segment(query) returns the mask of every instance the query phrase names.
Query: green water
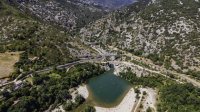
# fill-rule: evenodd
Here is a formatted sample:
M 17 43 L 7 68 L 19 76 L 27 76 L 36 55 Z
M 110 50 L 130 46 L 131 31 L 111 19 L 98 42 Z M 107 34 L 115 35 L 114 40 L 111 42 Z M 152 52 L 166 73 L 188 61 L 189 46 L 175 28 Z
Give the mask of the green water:
M 126 81 L 118 77 L 113 74 L 113 70 L 111 70 L 97 77 L 90 79 L 88 83 L 88 88 L 90 92 L 90 96 L 95 103 L 96 105 L 103 106 L 111 106 L 118 105 L 121 101 L 130 88 L 130 84 Z

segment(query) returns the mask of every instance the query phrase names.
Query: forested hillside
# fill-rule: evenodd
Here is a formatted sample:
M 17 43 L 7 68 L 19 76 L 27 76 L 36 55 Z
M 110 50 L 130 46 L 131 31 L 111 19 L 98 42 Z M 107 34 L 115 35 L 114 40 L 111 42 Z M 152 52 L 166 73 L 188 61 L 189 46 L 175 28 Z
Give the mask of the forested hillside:
M 51 111 L 52 110 L 61 105 L 64 105 L 64 110 L 69 111 L 73 110 L 82 104 L 85 100 L 82 96 L 78 95 L 75 99 L 75 102 L 72 102 L 72 97 L 70 93 L 70 89 L 78 86 L 82 83 L 86 82 L 89 78 L 99 75 L 104 72 L 104 70 L 100 68 L 100 66 L 87 63 L 88 64 L 84 64 L 76 66 L 72 69 L 70 71 L 62 70 L 55 70 L 50 73 L 42 74 L 43 75 L 34 74 L 33 78 L 24 80 L 23 84 L 21 88 L 17 88 L 14 84 L 10 86 L 10 91 L 4 90 L 0 92 L 1 97 L 0 104 L 0 111 L 3 112 L 14 112 L 18 111 L 23 112 L 41 112 L 47 110 Z
M 13 84 L 12 83 L 6 86 L 2 86 L 4 79 L 0 80 L 1 85 L 0 98 L 1 96 L 0 105 L 0 112 L 14 112 L 18 111 L 23 112 L 31 111 L 29 112 L 52 110 L 56 108 L 61 105 L 65 105 L 64 109 L 67 110 L 76 108 L 86 100 L 82 96 L 78 95 L 75 99 L 75 102 L 71 102 L 72 98 L 71 94 L 69 90 L 76 87 L 85 82 L 90 78 L 98 75 L 103 73 L 105 71 L 97 64 L 91 64 L 89 63 L 77 65 L 69 70 L 65 69 L 59 70 L 54 66 L 76 61 L 80 58 L 92 55 L 96 55 L 96 52 L 95 52 L 87 46 L 82 44 L 79 39 L 74 39 L 71 35 L 67 33 L 61 28 L 56 27 L 51 24 L 43 22 L 32 16 L 28 14 L 21 11 L 12 4 L 6 0 L 2 0 L 4 1 L 0 1 L 0 53 L 4 54 L 6 52 L 20 52 L 20 57 L 19 61 L 15 64 L 14 69 L 14 73 L 10 74 L 9 79 L 4 80 L 9 81 L 15 80 Z M 34 72 L 37 70 L 41 70 L 48 67 L 55 67 L 51 72 L 39 74 Z M 30 78 L 28 73 L 32 73 Z M 68 106 L 70 102 L 71 107 Z M 23 73 L 24 76 L 20 77 Z M 21 79 L 17 79 L 18 76 Z
M 92 54 L 90 49 L 86 46 L 80 43 L 78 39 L 72 39 L 72 37 L 68 34 L 61 30 L 56 28 L 53 26 L 37 21 L 29 16 L 25 14 L 20 12 L 16 9 L 8 4 L 6 3 L 8 2 L 1 1 L 0 4 L 1 4 L 0 15 L 0 51 L 1 53 L 6 52 L 22 51 L 23 52 L 20 57 L 20 61 L 16 64 L 16 70 L 18 73 L 20 69 L 21 72 L 40 69 L 49 66 L 62 64 L 76 60 L 77 60 L 77 57 L 80 57 Z

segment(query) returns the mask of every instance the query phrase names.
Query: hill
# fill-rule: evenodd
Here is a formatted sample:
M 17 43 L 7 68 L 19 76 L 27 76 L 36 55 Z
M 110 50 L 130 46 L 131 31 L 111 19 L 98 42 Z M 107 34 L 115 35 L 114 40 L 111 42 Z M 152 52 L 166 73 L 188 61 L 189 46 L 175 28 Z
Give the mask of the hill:
M 111 10 L 120 8 L 121 7 L 129 5 L 136 1 L 137 0 L 81 0 L 85 3 L 91 3 L 89 4 L 93 3 L 92 4 L 100 6 L 104 8 L 105 9 Z
M 19 76 L 19 70 L 22 72 L 40 69 L 49 66 L 62 64 L 76 60 L 77 60 L 77 57 L 83 57 L 89 55 L 96 54 L 91 49 L 84 45 L 80 43 L 79 39 L 74 39 L 67 33 L 51 25 L 38 21 L 30 16 L 26 14 L 22 13 L 17 9 L 16 8 L 11 6 L 5 1 L 1 1 L 0 4 L 1 4 L 0 15 L 0 51 L 1 53 L 8 52 L 12 52 L 21 51 L 23 52 L 20 57 L 21 57 L 19 62 L 15 64 L 17 73 Z
M 197 74 L 200 69 L 200 56 L 199 52 L 200 50 L 199 46 L 200 41 L 199 39 L 200 27 L 199 22 L 200 2 L 195 0 L 154 0 L 153 2 L 146 0 L 140 0 L 129 7 L 116 11 L 101 19 L 89 25 L 81 30 L 80 35 L 83 41 L 94 43 L 98 43 L 102 48 L 109 49 L 108 46 L 112 46 L 129 52 L 138 56 L 147 58 L 152 60 L 155 64 L 166 67 L 168 69 L 172 69 L 180 72 L 184 72 L 190 74 L 189 72 L 192 71 L 194 76 L 199 77 Z
M 92 21 L 98 19 L 103 16 L 106 12 L 101 6 L 90 4 L 92 3 L 85 3 L 81 0 L 8 0 L 10 4 L 17 6 L 18 8 L 19 9 L 24 12 L 38 18 L 43 21 L 56 25 L 60 25 L 58 26 L 63 27 L 67 30 L 75 30 L 80 28 Z

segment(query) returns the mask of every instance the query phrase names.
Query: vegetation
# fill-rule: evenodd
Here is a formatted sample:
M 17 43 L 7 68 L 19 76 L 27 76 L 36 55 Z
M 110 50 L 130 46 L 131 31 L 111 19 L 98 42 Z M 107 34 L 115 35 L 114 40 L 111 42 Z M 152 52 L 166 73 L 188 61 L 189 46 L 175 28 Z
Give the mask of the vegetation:
M 161 112 L 167 111 L 170 112 L 199 112 L 200 108 L 199 106 L 200 104 L 200 96 L 199 98 L 200 89 L 195 87 L 191 84 L 174 84 L 170 85 L 167 85 L 160 89 L 160 102 L 158 106 L 158 111 Z
M 161 76 L 157 74 L 155 74 L 151 76 L 147 76 L 137 77 L 136 74 L 133 73 L 129 70 L 128 72 L 124 73 L 123 72 L 121 73 L 120 74 L 121 77 L 128 81 L 132 84 L 134 85 L 132 86 L 141 86 L 141 85 L 145 87 L 151 87 L 153 88 L 158 87 L 170 81 L 165 79 L 167 78 Z
M 186 74 L 190 75 L 198 80 L 200 80 L 200 71 L 196 71 L 192 70 L 194 71 L 190 70 L 186 73 Z
M 13 63 L 9 62 L 12 66 L 12 68 L 14 64 L 15 70 L 12 74 L 13 81 L 19 74 L 32 71 L 33 73 L 31 76 L 27 76 L 25 79 L 21 79 L 22 83 L 15 85 L 11 85 L 4 88 L 0 95 L 1 96 L 0 105 L 0 112 L 24 112 L 31 111 L 29 112 L 43 111 L 49 109 L 53 109 L 58 106 L 62 104 L 66 110 L 72 110 L 81 104 L 86 100 L 81 96 L 77 96 L 74 103 L 70 102 L 71 100 L 71 96 L 68 89 L 76 87 L 90 78 L 100 74 L 105 71 L 97 65 L 93 65 L 88 63 L 76 66 L 69 71 L 65 70 L 55 70 L 50 73 L 40 74 L 34 73 L 34 71 L 42 69 L 46 67 L 59 65 L 75 61 L 78 59 L 70 53 L 69 49 L 72 49 L 74 51 L 80 51 L 83 45 L 77 40 L 71 39 L 71 35 L 60 29 L 54 26 L 45 24 L 30 16 L 22 13 L 17 9 L 9 4 L 7 0 L 2 0 L 0 3 L 0 24 L 1 28 L 0 33 L 0 53 L 6 54 L 6 52 L 19 52 L 18 57 Z M 94 18 L 90 16 L 89 10 L 86 10 L 87 14 L 85 15 L 81 12 L 87 21 L 81 18 L 82 21 L 76 21 L 80 26 L 76 27 L 80 27 L 89 21 Z M 92 111 L 93 110 L 90 106 L 86 110 Z M 78 43 L 78 47 L 73 44 Z M 0 70 L 3 69 L 1 65 Z M 12 0 L 8 1 L 12 3 Z M 86 19 L 89 15 L 89 19 Z M 10 56 L 5 57 L 9 58 Z
M 78 38 L 71 38 L 78 32 L 72 32 L 72 36 L 63 30 L 34 19 L 30 16 L 23 13 L 6 3 L 17 0 L 0 0 L 0 53 L 13 52 L 20 52 L 19 58 L 17 63 L 12 60 L 0 57 L 1 62 L 6 60 L 11 64 L 8 68 L 12 67 L 15 62 L 15 72 L 11 75 L 14 80 L 19 74 L 31 71 L 33 72 L 32 76 L 27 76 L 20 84 L 10 85 L 5 88 L 1 91 L 0 112 L 28 112 L 44 111 L 48 109 L 53 109 L 61 105 L 68 111 L 71 111 L 80 105 L 84 103 L 85 99 L 79 95 L 75 98 L 75 103 L 71 101 L 72 97 L 68 89 L 76 87 L 90 78 L 100 74 L 104 71 L 100 66 L 89 64 L 89 63 L 76 66 L 68 71 L 56 69 L 50 73 L 40 74 L 34 73 L 34 71 L 50 66 L 54 66 L 78 60 L 72 53 L 80 50 L 82 45 Z M 157 0 L 155 3 L 149 4 L 149 0 L 142 0 L 127 8 L 117 11 L 106 18 L 88 26 L 89 30 L 85 29 L 82 34 L 76 36 L 82 36 L 86 40 L 99 44 L 106 48 L 106 44 L 124 49 L 138 56 L 145 56 L 150 59 L 156 64 L 165 66 L 168 69 L 172 69 L 172 65 L 171 60 L 174 60 L 180 69 L 192 66 L 199 66 L 198 60 L 199 54 L 199 25 L 199 7 L 200 3 L 193 0 Z M 200 89 L 195 87 L 190 84 L 178 84 L 175 82 L 157 74 L 152 74 L 149 76 L 138 77 L 133 73 L 129 71 L 125 73 L 120 73 L 120 76 L 136 86 L 143 86 L 147 87 L 158 88 L 160 97 L 158 107 L 158 111 L 163 112 L 198 112 L 200 109 Z M 64 21 L 59 21 L 55 24 L 65 27 L 74 28 L 79 29 L 94 20 L 101 17 L 104 12 L 94 12 L 87 8 L 80 9 L 74 4 L 69 4 L 62 0 L 58 0 L 61 4 L 65 4 L 65 7 L 71 9 L 67 15 L 73 19 L 68 21 L 64 16 Z M 188 74 L 200 80 L 200 72 L 188 71 Z M 95 112 L 94 108 L 90 106 L 86 106 L 83 112 Z M 0 64 L 0 72 L 9 71 L 6 75 L 11 72 Z M 149 66 L 135 61 L 134 63 L 148 68 Z M 168 74 L 169 77 L 174 79 L 176 76 L 172 74 Z M 42 15 L 41 20 L 50 15 Z M 165 31 L 161 33 L 162 27 Z M 170 32 L 170 29 L 177 32 Z M 49 0 L 43 0 L 44 3 Z M 151 111 L 150 107 L 147 111 Z M 7 66 L 4 62 L 3 65 Z
M 157 54 L 155 52 L 154 54 L 150 54 L 146 57 L 150 59 L 154 62 L 154 63 L 159 65 L 163 65 L 163 64 L 165 57 Z
M 199 16 L 199 9 L 200 2 L 193 0 L 157 0 L 152 3 L 148 3 L 153 0 L 139 0 L 139 1 L 123 9 L 114 12 L 87 27 L 81 34 L 83 38 L 89 41 L 91 40 L 96 43 L 102 43 L 105 45 L 113 46 L 125 50 L 138 56 L 144 56 L 152 60 L 155 64 L 159 65 L 164 66 L 168 69 L 172 69 L 179 70 L 179 72 L 187 67 L 194 66 L 199 66 L 199 53 L 199 43 L 200 33 L 198 30 L 200 27 L 198 16 Z M 174 63 L 171 63 L 172 59 L 178 67 L 173 66 Z
M 78 106 L 84 102 L 84 98 L 83 97 L 78 95 L 75 99 L 76 103 L 72 104 L 70 101 L 72 97 L 71 96 L 68 90 L 71 88 L 76 87 L 90 78 L 103 73 L 104 71 L 97 65 L 93 65 L 88 63 L 88 64 L 77 65 L 69 71 L 67 73 L 66 70 L 56 70 L 51 73 L 38 75 L 39 74 L 34 74 L 33 77 L 33 85 L 27 82 L 25 82 L 21 85 L 24 87 L 17 89 L 17 87 L 16 86 L 10 87 L 11 91 L 4 90 L 1 94 L 3 96 L 1 101 L 0 102 L 0 111 L 3 112 L 15 112 L 20 110 L 20 112 L 27 112 L 27 110 L 31 112 L 48 110 L 47 109 L 51 106 L 52 110 L 53 109 L 60 104 L 64 104 L 64 108 L 67 110 L 70 110 Z M 56 75 L 54 74 L 60 75 L 61 78 L 53 77 L 52 78 L 52 74 Z
M 70 101 L 66 101 L 63 105 L 63 109 L 67 111 L 68 111 L 72 110 L 74 106 L 73 102 L 69 100 Z
M 129 71 L 126 73 L 121 73 L 120 76 L 133 84 L 133 86 L 141 86 L 155 88 L 159 89 L 159 102 L 157 107 L 159 112 L 166 112 L 164 111 L 173 112 L 199 112 L 200 108 L 199 106 L 200 104 L 200 96 L 199 98 L 200 89 L 196 87 L 195 87 L 191 84 L 185 83 L 187 84 L 177 84 L 177 82 L 171 81 L 162 76 L 157 75 L 144 77 L 138 77 L 134 74 Z M 152 110 L 148 109 L 149 112 Z
M 73 49 L 73 51 L 80 51 L 82 47 L 85 51 L 84 45 L 78 42 L 78 38 L 77 40 L 71 39 L 71 38 L 70 34 L 65 32 L 60 29 L 56 28 L 52 25 L 48 25 L 30 17 L 29 15 L 23 14 L 3 0 L 1 1 L 0 2 L 1 6 L 0 15 L 0 21 L 1 25 L 0 36 L 0 51 L 1 53 L 22 51 L 24 52 L 20 55 L 20 59 L 19 62 L 15 64 L 16 73 L 13 73 L 13 78 L 14 78 L 20 74 L 20 72 L 26 72 L 33 71 L 45 68 L 46 67 L 58 65 L 78 60 L 70 51 L 69 49 Z M 79 48 L 75 45 L 77 42 L 79 46 Z
M 91 106 L 87 105 L 83 111 L 81 112 L 96 112 L 95 108 Z
M 34 16 L 37 16 L 39 19 L 54 25 L 58 26 L 63 27 L 68 30 L 72 30 L 76 31 L 74 33 L 80 29 L 81 28 L 93 21 L 98 19 L 103 16 L 106 12 L 100 7 L 98 7 L 95 5 L 89 5 L 80 1 L 76 0 L 77 1 L 71 0 L 66 1 L 64 0 L 56 0 L 52 1 L 46 0 L 34 1 L 26 1 L 26 2 L 15 0 L 9 0 L 9 2 L 17 6 L 18 8 L 20 5 L 20 10 L 22 10 L 26 12 L 26 13 L 30 13 Z M 51 8 L 50 9 L 48 5 L 45 4 L 49 4 L 52 3 L 51 6 Z M 59 11 L 60 13 L 60 15 L 57 19 L 57 15 Z M 30 10 L 33 9 L 35 10 Z

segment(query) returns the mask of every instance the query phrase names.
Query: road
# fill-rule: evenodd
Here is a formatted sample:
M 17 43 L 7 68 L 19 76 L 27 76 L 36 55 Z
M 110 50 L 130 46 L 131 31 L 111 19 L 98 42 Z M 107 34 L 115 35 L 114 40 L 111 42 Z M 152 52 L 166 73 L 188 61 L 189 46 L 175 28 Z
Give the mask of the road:
M 68 68 L 75 65 L 83 63 L 92 62 L 100 61 L 104 59 L 106 57 L 102 56 L 100 57 L 99 55 L 98 57 L 89 59 L 84 59 L 77 61 L 69 63 L 63 65 L 59 65 L 55 68 L 59 69 Z M 49 67 L 48 68 L 41 70 L 35 72 L 39 74 L 41 73 L 46 72 L 53 70 L 53 67 Z
M 191 78 L 185 74 L 178 73 L 173 71 L 167 70 L 166 71 L 166 72 L 177 75 L 178 76 L 183 80 L 187 81 L 189 83 L 193 84 L 195 86 L 200 88 L 200 82 L 199 82 L 196 80 Z
M 80 63 L 95 62 L 102 62 L 100 61 L 106 58 L 104 57 L 110 56 L 108 55 L 104 55 L 106 56 L 98 56 L 94 58 L 87 58 L 80 60 L 69 63 L 62 65 L 58 65 L 56 68 L 58 69 L 69 68 L 75 65 L 82 64 Z M 19 81 L 22 77 L 22 75 L 24 79 L 24 77 L 28 77 L 32 75 L 33 73 L 34 72 L 30 72 L 26 73 L 26 75 L 22 74 L 20 74 L 15 80 L 2 84 L 0 84 L 0 88 L 5 86 L 7 85 L 14 84 Z M 41 74 L 42 73 L 51 71 L 55 68 L 53 67 L 50 67 L 46 68 L 42 70 L 35 71 L 35 73 Z M 113 55 L 109 55 L 111 56 L 113 56 Z
M 121 61 L 108 61 L 109 64 L 110 63 L 115 64 L 115 63 L 128 65 L 130 66 L 134 66 L 144 70 L 148 71 L 152 73 L 160 74 L 161 75 L 169 78 L 169 76 L 165 74 L 171 73 L 169 74 L 173 74 L 179 76 L 182 80 L 186 80 L 189 83 L 194 84 L 192 85 L 199 87 L 200 89 L 200 82 L 196 81 L 196 80 L 191 78 L 185 74 L 181 74 L 174 71 L 168 70 L 167 70 L 164 68 L 159 67 L 156 65 L 153 67 L 158 69 L 154 70 L 152 70 L 148 68 L 146 68 L 142 66 L 135 64 L 131 62 Z M 107 62 L 105 62 L 101 61 L 105 59 L 105 57 L 112 56 L 114 55 L 112 54 L 113 55 L 108 55 L 108 54 L 104 56 L 98 56 L 94 58 L 88 58 L 82 59 L 78 61 L 76 61 L 62 65 L 58 65 L 56 68 L 58 69 L 69 68 L 72 66 L 83 63 L 91 62 L 100 63 L 107 63 Z M 8 82 L 4 84 L 0 85 L 0 88 L 7 85 L 15 83 L 21 78 L 22 74 L 20 74 L 14 81 Z M 54 67 L 50 67 L 46 68 L 42 70 L 34 71 L 39 74 L 41 73 L 48 72 L 54 69 L 52 68 Z M 32 75 L 32 72 L 29 73 L 28 72 L 26 76 L 28 76 Z M 129 58 L 132 54 L 129 53 L 127 56 L 129 56 Z M 137 57 L 137 59 L 140 57 L 135 56 L 133 57 L 135 58 Z M 175 81 L 182 82 L 178 80 L 177 80 Z M 152 62 L 151 65 L 154 65 Z M 125 55 L 127 54 L 123 54 Z

